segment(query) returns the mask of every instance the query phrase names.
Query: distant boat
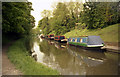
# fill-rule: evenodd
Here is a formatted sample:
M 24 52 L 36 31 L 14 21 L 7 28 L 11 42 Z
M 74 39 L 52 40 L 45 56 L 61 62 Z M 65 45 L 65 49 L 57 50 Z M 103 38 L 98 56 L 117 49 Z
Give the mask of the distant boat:
M 49 36 L 48 34 L 48 39 L 53 40 L 54 40 L 54 34 L 50 34 Z
M 101 36 L 79 36 L 81 37 L 77 37 L 69 38 L 68 40 L 68 44 L 72 45 L 85 47 L 88 48 L 100 48 L 104 46 L 104 43 L 100 37 Z
M 56 36 L 55 35 L 54 40 L 62 43 L 67 43 L 67 38 L 66 40 L 65 36 Z
M 45 37 L 42 33 L 40 36 L 41 38 L 45 38 Z

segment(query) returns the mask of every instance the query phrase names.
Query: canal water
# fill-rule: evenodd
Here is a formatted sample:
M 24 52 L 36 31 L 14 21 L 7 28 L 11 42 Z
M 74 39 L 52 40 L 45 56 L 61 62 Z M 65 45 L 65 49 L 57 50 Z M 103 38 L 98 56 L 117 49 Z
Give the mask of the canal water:
M 31 50 L 32 54 L 31 54 L 35 59 L 36 61 L 48 66 L 49 67 L 54 68 L 52 69 L 56 69 L 61 73 L 59 74 L 66 75 L 117 75 L 118 73 L 118 53 L 114 53 L 106 51 L 107 52 L 104 52 L 96 50 L 86 50 L 82 48 L 68 45 L 65 43 L 59 43 L 53 40 L 49 40 L 38 38 L 34 38 L 31 43 Z

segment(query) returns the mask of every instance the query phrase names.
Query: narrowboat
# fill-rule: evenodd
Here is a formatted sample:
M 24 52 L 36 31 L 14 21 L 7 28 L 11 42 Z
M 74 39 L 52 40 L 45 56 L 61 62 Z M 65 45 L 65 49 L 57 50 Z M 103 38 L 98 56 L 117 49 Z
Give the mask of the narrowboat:
M 50 34 L 48 37 L 48 39 L 53 40 L 54 40 L 54 34 Z
M 45 37 L 42 33 L 40 36 L 41 38 L 45 38 Z
M 67 43 L 71 45 L 79 46 L 89 48 L 100 48 L 104 46 L 104 43 L 100 37 L 101 36 L 81 36 L 79 37 L 69 38 Z
M 67 39 L 65 39 L 65 36 L 56 36 L 55 35 L 54 40 L 62 43 L 67 43 Z

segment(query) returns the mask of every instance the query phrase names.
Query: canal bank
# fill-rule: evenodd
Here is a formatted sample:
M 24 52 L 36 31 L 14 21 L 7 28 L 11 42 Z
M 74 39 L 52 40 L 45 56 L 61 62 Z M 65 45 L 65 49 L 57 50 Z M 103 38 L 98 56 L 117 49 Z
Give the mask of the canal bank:
M 8 57 L 13 64 L 15 65 L 16 69 L 19 69 L 23 74 L 24 75 L 59 75 L 59 72 L 58 71 L 53 69 L 49 67 L 44 65 L 44 64 L 36 62 L 31 56 L 30 53 L 31 52 L 26 49 L 30 47 L 26 47 L 26 43 L 29 44 L 29 40 L 28 42 L 29 39 L 20 39 L 18 40 L 12 44 L 9 48 L 7 53 Z

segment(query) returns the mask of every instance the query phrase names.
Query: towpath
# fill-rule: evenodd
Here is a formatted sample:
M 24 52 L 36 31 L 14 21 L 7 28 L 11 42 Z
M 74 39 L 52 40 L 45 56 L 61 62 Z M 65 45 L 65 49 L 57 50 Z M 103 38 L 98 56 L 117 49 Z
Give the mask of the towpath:
M 102 48 L 104 49 L 105 48 L 108 50 L 112 50 L 112 52 L 116 52 L 120 53 L 120 45 L 119 47 L 120 43 L 106 43 L 106 46 Z
M 13 42 L 11 42 L 7 44 L 2 47 L 2 75 L 22 75 L 22 74 L 19 70 L 18 71 L 15 67 L 10 61 L 7 56 L 7 51 L 9 47 Z
M 107 46 L 104 48 L 116 50 L 120 50 L 120 47 L 112 46 Z

